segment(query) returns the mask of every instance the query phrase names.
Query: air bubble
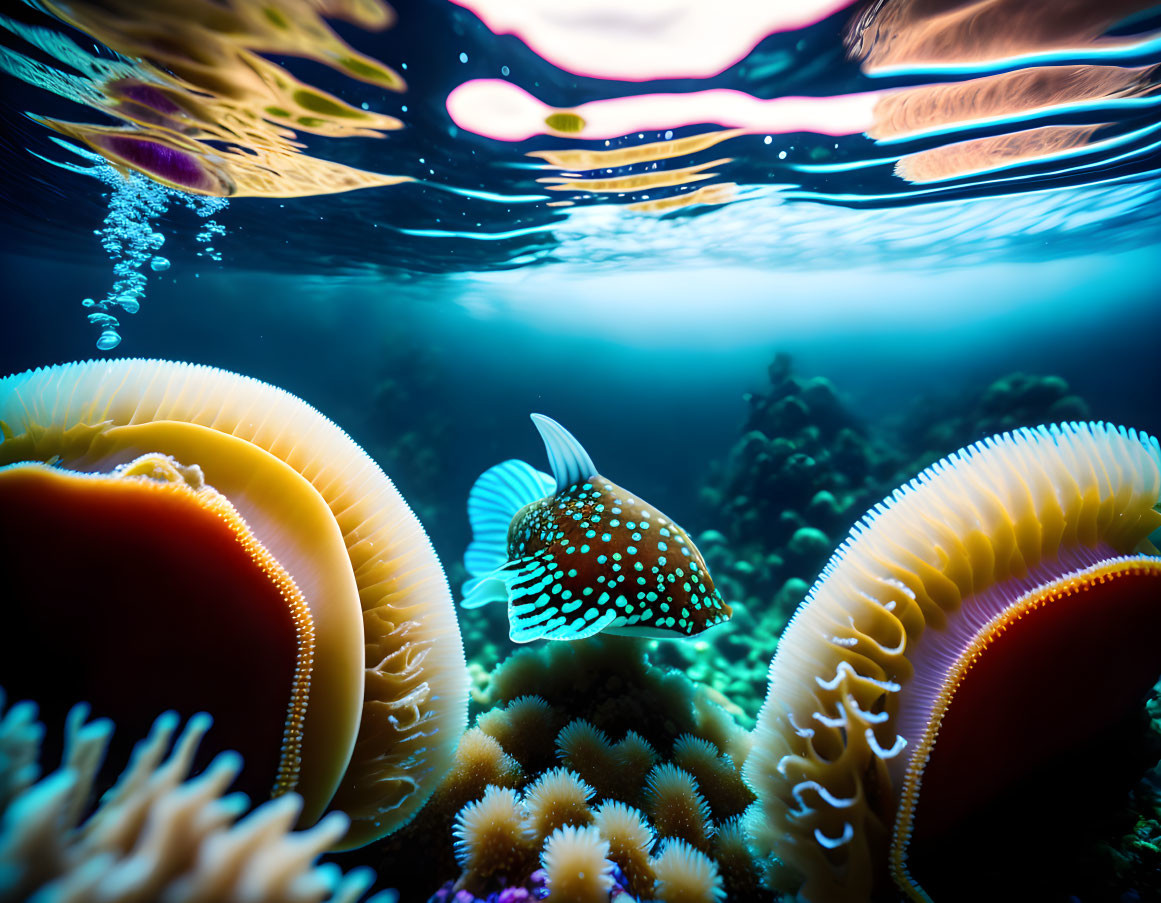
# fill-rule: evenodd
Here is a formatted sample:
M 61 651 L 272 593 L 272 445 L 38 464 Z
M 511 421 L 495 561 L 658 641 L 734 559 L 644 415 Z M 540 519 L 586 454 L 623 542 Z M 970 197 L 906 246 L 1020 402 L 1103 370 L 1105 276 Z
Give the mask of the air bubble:
M 126 177 L 107 164 L 92 168 L 92 173 L 114 190 L 106 196 L 109 206 L 102 228 L 96 231 L 100 237 L 102 247 L 113 263 L 114 285 L 103 300 L 87 298 L 82 301 L 83 306 L 105 312 L 116 309 L 132 314 L 138 311 L 147 288 L 146 263 L 153 272 L 164 272 L 170 268 L 170 260 L 155 253 L 166 241 L 165 236 L 153 228 L 153 223 L 167 212 L 171 204 L 176 202 L 192 211 L 203 221 L 196 240 L 204 244 L 225 233 L 225 228 L 209 218 L 227 207 L 226 198 L 195 196 L 161 185 L 135 172 Z M 109 350 L 121 342 L 117 319 L 106 313 L 88 314 L 89 321 L 102 330 L 97 345 L 102 350 Z M 221 261 L 221 253 L 210 247 L 209 256 L 216 261 Z
M 121 341 L 120 335 L 112 328 L 103 330 L 96 343 L 97 348 L 103 351 L 108 351 L 113 349 L 119 345 Z

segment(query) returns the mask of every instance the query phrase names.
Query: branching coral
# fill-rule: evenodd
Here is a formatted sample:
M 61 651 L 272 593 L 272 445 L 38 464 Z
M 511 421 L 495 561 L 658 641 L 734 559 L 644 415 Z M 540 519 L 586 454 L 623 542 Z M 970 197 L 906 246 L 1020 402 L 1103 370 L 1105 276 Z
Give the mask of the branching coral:
M 310 829 L 296 834 L 291 829 L 301 810 L 301 799 L 292 793 L 268 802 L 241 818 L 248 804 L 242 794 L 225 794 L 242 766 L 237 754 L 220 753 L 202 773 L 191 777 L 194 758 L 212 720 L 204 714 L 191 718 L 175 740 L 179 719 L 172 712 L 160 716 L 115 785 L 93 807 L 91 799 L 112 731 L 111 723 L 103 719 L 87 722 L 88 707 L 74 706 L 66 721 L 62 768 L 38 781 L 38 752 L 42 735 L 31 703 L 16 704 L 5 713 L 0 695 L 0 838 L 0 900 L 32 899 L 131 903 L 162 900 L 166 903 L 211 903 L 223 900 L 268 901 L 272 903 L 354 903 L 374 879 L 368 868 L 341 875 L 334 866 L 315 866 L 316 858 L 343 835 L 349 820 L 338 812 L 327 816 Z M 375 898 L 384 903 L 394 895 L 382 894 Z

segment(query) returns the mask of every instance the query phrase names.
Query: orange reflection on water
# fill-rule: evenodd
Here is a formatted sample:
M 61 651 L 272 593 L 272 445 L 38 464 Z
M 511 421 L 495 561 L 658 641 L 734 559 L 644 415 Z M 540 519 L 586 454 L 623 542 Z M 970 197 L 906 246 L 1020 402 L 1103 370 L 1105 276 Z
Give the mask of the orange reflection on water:
M 884 93 L 874 106 L 874 122 L 866 134 L 875 139 L 893 139 L 976 124 L 1009 128 L 1009 133 L 963 140 L 904 156 L 896 163 L 895 173 L 911 182 L 942 181 L 1050 158 L 1064 152 L 1082 149 L 1100 140 L 1101 126 L 1085 121 L 1030 128 L 1029 117 L 1084 105 L 1108 104 L 1112 121 L 1117 100 L 1155 94 L 1161 68 L 1080 64 L 1039 65 L 1034 66 L 953 83 L 928 85 Z M 849 24 L 846 37 L 850 53 L 870 73 L 902 67 L 1004 64 L 1033 53 L 1046 57 L 1100 47 L 1111 48 L 1137 45 L 1142 37 L 1109 37 L 1104 32 L 1130 15 L 1154 6 L 1145 0 L 1107 0 L 1053 5 L 1012 0 L 886 0 L 870 6 Z
M 528 156 L 541 158 L 554 167 L 566 170 L 592 170 L 618 167 L 691 155 L 746 132 L 741 129 L 723 129 L 681 138 L 605 150 L 572 149 L 529 152 Z
M 868 134 L 875 139 L 894 138 L 938 128 L 951 123 L 965 123 L 998 117 L 1019 116 L 1032 111 L 1103 98 L 1139 96 L 1149 93 L 1156 87 L 1150 77 L 1157 75 L 1154 68 L 1124 68 L 1113 66 L 1072 65 L 1055 67 L 1038 67 L 950 84 L 939 84 L 907 89 L 883 96 L 875 106 L 875 123 Z
M 1097 2 L 1031 2 L 1024 0 L 887 0 L 869 5 L 862 14 L 853 18 L 847 30 L 847 43 L 853 57 L 862 61 L 866 70 L 873 72 L 889 67 L 984 63 L 1032 53 L 1057 52 L 1092 46 L 1116 46 L 1134 43 L 1134 38 L 1101 37 L 1110 28 L 1134 14 L 1153 8 L 1155 0 L 1101 0 Z
M 615 176 L 605 176 L 610 170 L 693 155 L 746 132 L 741 129 L 720 129 L 705 133 L 617 148 L 598 150 L 579 148 L 534 151 L 527 155 L 544 160 L 551 168 L 561 170 L 562 176 L 543 177 L 536 180 L 550 190 L 588 193 L 633 195 L 642 191 L 674 188 L 717 177 L 718 173 L 705 170 L 732 162 L 732 158 L 722 158 L 700 164 Z M 626 209 L 646 213 L 662 213 L 688 206 L 725 203 L 732 199 L 737 186 L 733 183 L 722 183 L 654 199 L 630 199 Z M 565 202 L 552 202 L 555 207 Z
M 626 193 L 647 189 L 676 186 L 704 180 L 714 177 L 719 173 L 707 173 L 703 170 L 731 162 L 732 158 L 722 158 L 697 165 L 615 177 L 587 179 L 580 178 L 546 177 L 536 180 L 551 190 L 567 190 L 598 193 Z
M 352 49 L 329 26 L 323 17 L 341 18 L 364 29 L 384 29 L 395 20 L 391 8 L 378 0 L 181 0 L 113 0 L 109 2 L 44 2 L 45 9 L 136 63 L 138 78 L 117 78 L 98 86 L 103 99 L 98 108 L 122 121 L 119 126 L 100 126 L 46 119 L 40 121 L 96 150 L 115 164 L 140 171 L 156 181 L 193 193 L 223 196 L 295 197 L 407 182 L 405 177 L 368 172 L 307 155 L 296 136 L 300 131 L 330 138 L 379 137 L 402 126 L 396 118 L 357 108 L 297 78 L 261 54 L 302 57 L 320 62 L 347 76 L 392 91 L 404 90 L 404 82 L 391 68 Z
M 728 203 L 736 198 L 737 183 L 727 182 L 707 185 L 694 190 L 656 200 L 638 202 L 627 205 L 627 209 L 637 212 L 657 214 L 669 213 L 675 210 L 700 205 L 716 205 Z
M 1062 152 L 1086 146 L 1091 142 L 1100 125 L 1083 126 L 1050 126 L 951 144 L 904 157 L 896 165 L 896 173 L 909 181 L 918 183 L 945 180 L 976 172 L 986 171 L 1013 164 L 1031 162 Z

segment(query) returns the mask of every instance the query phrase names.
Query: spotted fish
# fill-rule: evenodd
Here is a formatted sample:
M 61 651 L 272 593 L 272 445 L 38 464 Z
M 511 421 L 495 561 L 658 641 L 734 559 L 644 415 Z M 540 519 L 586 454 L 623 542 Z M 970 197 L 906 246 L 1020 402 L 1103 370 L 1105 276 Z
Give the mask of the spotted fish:
M 685 531 L 647 503 L 598 474 L 587 452 L 567 430 L 546 416 L 531 415 L 543 439 L 553 473 L 552 478 L 520 460 L 508 460 L 485 471 L 472 487 L 467 505 L 474 537 L 464 557 L 471 578 L 464 585 L 463 605 L 470 608 L 507 598 L 511 640 L 524 643 L 535 639 L 578 640 L 602 632 L 661 637 L 690 637 L 730 618 L 732 612 L 716 588 L 702 556 Z

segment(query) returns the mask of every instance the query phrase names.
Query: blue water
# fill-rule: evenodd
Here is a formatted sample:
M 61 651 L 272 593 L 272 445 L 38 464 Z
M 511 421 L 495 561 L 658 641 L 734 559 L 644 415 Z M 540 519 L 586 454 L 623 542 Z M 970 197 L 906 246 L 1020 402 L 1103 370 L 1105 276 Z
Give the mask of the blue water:
M 720 494 L 756 397 L 771 392 L 770 364 L 789 353 L 797 378 L 829 381 L 848 420 L 883 456 L 882 494 L 932 460 L 984 435 L 965 418 L 1043 417 L 1049 402 L 984 411 L 988 391 L 1018 373 L 1083 405 L 1084 416 L 1161 433 L 1161 7 L 1147 5 L 1102 25 L 1097 4 L 1075 4 L 1092 21 L 1055 47 L 1016 2 L 994 4 L 1011 20 L 988 59 L 963 59 L 964 34 L 944 42 L 946 58 L 873 67 L 850 49 L 853 17 L 896 4 L 851 4 L 804 26 L 768 35 L 717 74 L 633 80 L 569 72 L 512 34 L 495 34 L 467 7 L 440 1 L 397 3 L 395 24 L 378 32 L 331 19 L 333 34 L 407 80 L 405 91 L 341 74 L 321 54 L 249 51 L 353 110 L 382 115 L 378 127 L 346 135 L 347 114 L 290 131 L 270 100 L 247 131 L 227 115 L 148 122 L 165 104 L 131 106 L 143 84 L 176 92 L 178 69 L 63 22 L 45 4 L 26 0 L 0 10 L 0 374 L 91 357 L 149 357 L 211 364 L 284 387 L 338 423 L 381 464 L 422 520 L 456 590 L 470 533 L 465 507 L 469 487 L 488 466 L 513 457 L 544 467 L 544 448 L 527 415 L 547 413 L 580 437 L 600 472 L 660 507 L 696 537 L 715 530 L 731 540 L 730 556 L 762 558 Z M 447 99 L 459 87 L 482 80 L 505 81 L 562 114 L 589 103 L 726 89 L 763 101 L 795 96 L 814 102 L 1072 68 L 1119 85 L 1040 105 L 1001 93 L 1016 109 L 987 115 L 947 109 L 916 132 L 876 137 L 860 126 L 840 134 L 753 128 L 722 138 L 723 123 L 687 121 L 587 140 L 544 125 L 532 137 L 510 141 L 456 124 Z M 502 608 L 463 614 L 469 659 L 486 669 L 511 650 Z M 100 128 L 182 148 L 153 170 L 97 145 Z M 183 93 L 237 113 L 242 71 L 221 65 Z M 331 166 L 409 180 L 334 193 L 293 180 Z M 968 165 L 955 153 L 994 140 L 1021 143 L 1023 157 Z M 168 36 L 193 61 L 206 42 L 204 25 L 191 21 Z M 246 190 L 205 192 L 180 178 L 212 172 L 223 181 Z M 907 177 L 935 163 L 949 168 L 932 178 Z M 148 2 L 123 21 L 153 22 Z M 1043 130 L 1060 129 L 1072 143 L 1058 148 Z M 480 130 L 507 124 L 498 112 L 481 118 Z M 836 545 L 850 522 L 828 528 Z M 822 561 L 793 577 L 810 582 Z M 738 704 L 752 720 L 757 696 Z

